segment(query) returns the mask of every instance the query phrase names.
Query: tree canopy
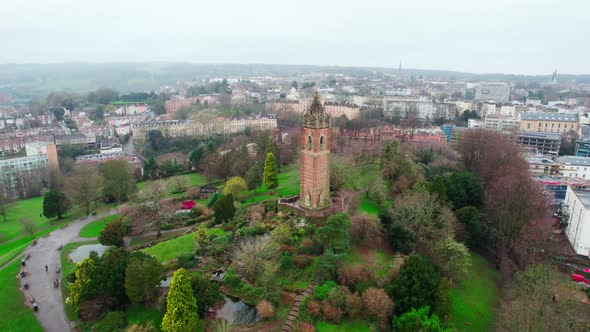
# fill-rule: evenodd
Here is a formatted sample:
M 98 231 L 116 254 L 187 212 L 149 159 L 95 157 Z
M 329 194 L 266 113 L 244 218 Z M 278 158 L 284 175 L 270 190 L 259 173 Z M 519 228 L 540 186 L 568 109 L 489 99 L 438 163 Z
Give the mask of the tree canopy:
M 167 303 L 166 312 L 162 321 L 162 331 L 166 332 L 191 331 L 195 330 L 199 323 L 197 302 L 191 287 L 191 281 L 186 270 L 181 268 L 176 271 L 170 284 L 170 289 L 167 298 Z

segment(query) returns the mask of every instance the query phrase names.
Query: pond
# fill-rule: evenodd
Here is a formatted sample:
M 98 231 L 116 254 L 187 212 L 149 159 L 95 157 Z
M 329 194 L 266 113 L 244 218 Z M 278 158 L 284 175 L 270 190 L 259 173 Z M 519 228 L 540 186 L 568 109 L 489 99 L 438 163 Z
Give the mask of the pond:
M 91 251 L 96 251 L 99 256 L 100 256 L 110 247 L 100 244 L 93 244 L 89 245 L 83 245 L 75 249 L 70 253 L 69 257 L 73 262 L 78 263 L 89 256 Z
M 246 304 L 238 298 L 231 297 L 226 295 L 223 295 L 225 302 L 223 306 L 216 311 L 216 318 L 221 318 L 227 320 L 230 324 L 237 325 L 250 325 L 256 322 L 260 319 L 256 307 Z
M 168 276 L 168 277 L 160 282 L 160 287 L 170 287 L 170 282 L 171 282 L 173 278 L 172 276 Z

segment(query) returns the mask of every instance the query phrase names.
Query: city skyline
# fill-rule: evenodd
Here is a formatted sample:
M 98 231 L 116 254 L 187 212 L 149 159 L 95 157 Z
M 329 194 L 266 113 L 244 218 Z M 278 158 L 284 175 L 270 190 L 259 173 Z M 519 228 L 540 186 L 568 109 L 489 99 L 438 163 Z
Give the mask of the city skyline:
M 325 66 L 398 68 L 401 59 L 403 68 L 456 71 L 474 73 L 495 73 L 545 75 L 557 68 L 558 73 L 577 74 L 590 74 L 590 63 L 584 59 L 590 48 L 584 41 L 584 32 L 590 30 L 590 22 L 584 17 L 590 8 L 590 2 L 578 1 L 568 6 L 558 6 L 549 1 L 502 1 L 488 5 L 461 0 L 447 2 L 423 1 L 396 3 L 382 1 L 314 3 L 306 0 L 279 8 L 273 2 L 262 0 L 245 3 L 193 3 L 182 0 L 169 1 L 164 9 L 160 4 L 135 1 L 119 3 L 109 0 L 98 3 L 83 3 L 66 0 L 56 0 L 41 11 L 35 1 L 5 4 L 0 15 L 0 32 L 3 36 L 3 48 L 11 51 L 0 54 L 0 63 L 54 63 L 77 62 L 105 63 L 122 62 L 156 62 L 304 64 Z

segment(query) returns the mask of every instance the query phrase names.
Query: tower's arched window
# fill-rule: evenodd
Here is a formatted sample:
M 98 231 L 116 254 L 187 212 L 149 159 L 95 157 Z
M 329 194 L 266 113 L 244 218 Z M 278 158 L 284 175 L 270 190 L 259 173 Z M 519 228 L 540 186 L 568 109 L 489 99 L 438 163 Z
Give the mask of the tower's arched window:
M 308 136 L 307 141 L 307 149 L 310 150 L 312 149 L 312 137 L 310 136 Z
M 323 150 L 325 149 L 325 141 L 324 136 L 321 136 L 320 139 L 320 149 Z

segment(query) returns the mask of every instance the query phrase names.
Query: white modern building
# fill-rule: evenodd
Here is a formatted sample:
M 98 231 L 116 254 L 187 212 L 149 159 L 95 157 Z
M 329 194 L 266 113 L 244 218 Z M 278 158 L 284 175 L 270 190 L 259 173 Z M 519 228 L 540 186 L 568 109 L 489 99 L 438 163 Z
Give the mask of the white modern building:
M 586 256 L 590 256 L 590 191 L 579 190 L 575 190 L 570 187 L 568 187 L 563 207 L 566 212 L 567 224 L 565 228 L 565 233 L 572 247 L 577 254 Z
M 562 175 L 566 177 L 571 177 L 585 179 L 590 179 L 590 157 L 564 156 L 556 157 L 556 161 L 562 164 L 561 171 Z

